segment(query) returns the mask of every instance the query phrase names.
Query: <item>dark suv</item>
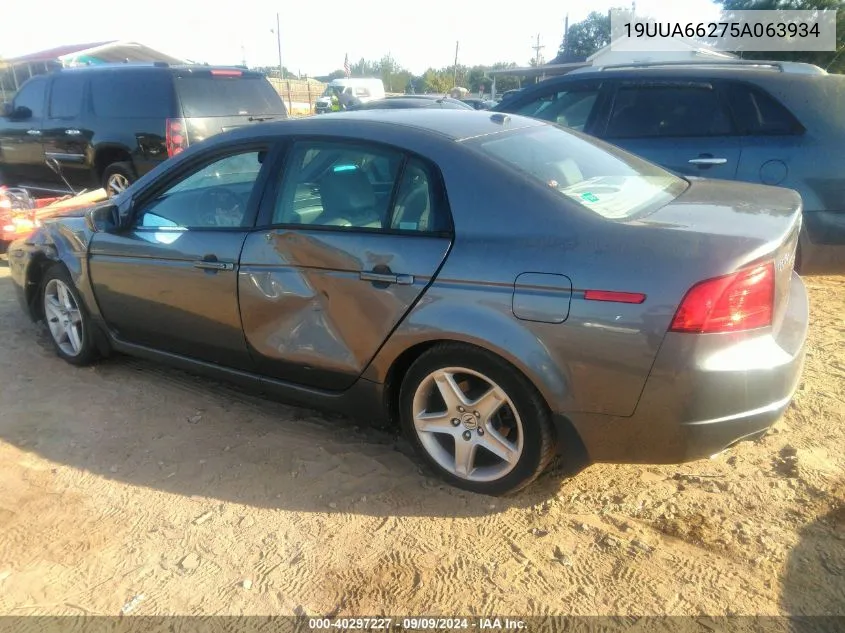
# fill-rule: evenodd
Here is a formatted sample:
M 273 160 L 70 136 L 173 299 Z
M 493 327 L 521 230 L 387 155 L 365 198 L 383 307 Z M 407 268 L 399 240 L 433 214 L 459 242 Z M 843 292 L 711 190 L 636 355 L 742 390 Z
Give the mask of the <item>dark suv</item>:
M 46 159 L 58 160 L 63 177 L 76 189 L 102 187 L 113 196 L 162 161 L 196 142 L 223 131 L 255 122 L 288 117 L 279 95 L 262 74 L 239 68 L 199 66 L 172 66 L 156 64 L 122 64 L 63 69 L 52 74 L 35 76 L 21 87 L 11 104 L 5 104 L 0 122 L 0 169 L 7 184 L 48 191 L 67 190 L 62 180 L 47 164 Z
M 525 88 L 519 95 L 494 107 L 494 111 L 516 113 L 551 121 L 600 138 L 687 177 L 724 178 L 775 185 L 797 190 L 803 198 L 804 220 L 799 251 L 799 269 L 805 272 L 845 271 L 845 76 L 828 74 L 816 66 L 791 62 L 738 62 L 645 64 L 581 69 Z

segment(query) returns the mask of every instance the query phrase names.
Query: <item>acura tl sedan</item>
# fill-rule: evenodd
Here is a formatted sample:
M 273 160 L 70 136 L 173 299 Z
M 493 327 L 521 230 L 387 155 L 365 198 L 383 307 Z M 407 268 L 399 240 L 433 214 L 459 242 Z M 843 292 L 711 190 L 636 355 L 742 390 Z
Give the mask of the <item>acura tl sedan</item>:
M 155 359 L 301 404 L 349 413 L 380 424 L 398 422 L 423 461 L 453 485 L 483 494 L 506 494 L 527 485 L 572 441 L 593 461 L 672 463 L 702 458 L 764 433 L 788 407 L 802 371 L 809 313 L 805 286 L 792 267 L 801 223 L 801 198 L 792 190 L 733 182 L 683 179 L 620 149 L 545 122 L 502 113 L 451 110 L 403 109 L 354 112 L 242 128 L 214 137 L 165 162 L 107 203 L 45 222 L 33 235 L 10 246 L 10 268 L 22 305 L 33 319 L 45 321 L 58 355 L 75 366 L 115 352 Z

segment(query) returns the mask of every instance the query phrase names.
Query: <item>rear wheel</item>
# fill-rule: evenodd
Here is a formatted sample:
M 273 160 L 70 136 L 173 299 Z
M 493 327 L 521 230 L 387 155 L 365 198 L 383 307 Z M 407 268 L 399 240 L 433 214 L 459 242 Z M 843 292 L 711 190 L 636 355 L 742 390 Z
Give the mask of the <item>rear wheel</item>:
M 105 190 L 109 198 L 121 193 L 133 183 L 136 179 L 134 170 L 130 162 L 117 162 L 108 165 L 104 171 L 102 181 L 102 186 Z
M 517 491 L 538 477 L 554 457 L 554 437 L 550 414 L 539 393 L 523 375 L 499 357 L 478 348 L 461 344 L 445 343 L 428 350 L 408 370 L 400 392 L 401 419 L 404 431 L 421 458 L 443 478 L 455 486 L 482 494 L 501 495 Z

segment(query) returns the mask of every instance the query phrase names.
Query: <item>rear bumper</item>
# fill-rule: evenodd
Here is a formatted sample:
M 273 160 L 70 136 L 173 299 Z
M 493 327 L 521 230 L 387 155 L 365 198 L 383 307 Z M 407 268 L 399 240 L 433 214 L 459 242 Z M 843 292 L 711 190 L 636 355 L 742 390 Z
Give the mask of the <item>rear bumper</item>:
M 757 336 L 667 334 L 634 413 L 630 418 L 579 413 L 566 416 L 578 432 L 591 460 L 599 462 L 661 463 L 678 463 L 710 456 L 727 448 L 739 441 L 762 434 L 783 415 L 791 401 L 802 375 L 809 318 L 808 300 L 805 286 L 797 274 L 793 274 L 787 311 L 777 332 L 765 332 Z

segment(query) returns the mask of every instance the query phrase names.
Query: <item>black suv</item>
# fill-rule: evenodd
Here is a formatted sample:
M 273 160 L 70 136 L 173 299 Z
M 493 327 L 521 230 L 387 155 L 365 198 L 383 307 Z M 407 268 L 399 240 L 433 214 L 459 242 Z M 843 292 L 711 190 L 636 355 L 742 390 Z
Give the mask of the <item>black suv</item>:
M 45 191 L 66 191 L 63 179 L 46 164 L 49 158 L 59 162 L 61 174 L 74 189 L 104 187 L 110 196 L 120 192 L 132 182 L 164 160 L 196 142 L 223 131 L 255 122 L 288 118 L 283 101 L 263 75 L 240 68 L 200 66 L 171 66 L 162 63 L 107 65 L 65 69 L 46 75 L 35 76 L 21 87 L 11 104 L 4 104 L 0 125 L 0 171 L 7 184 Z
M 583 68 L 524 89 L 518 95 L 497 105 L 493 110 L 536 117 L 601 138 L 686 177 L 718 178 L 776 185 L 797 190 L 803 198 L 804 219 L 799 250 L 799 269 L 803 272 L 842 272 L 845 266 L 845 76 L 829 74 L 815 66 L 802 63 L 735 60 L 726 62 L 658 63 Z

